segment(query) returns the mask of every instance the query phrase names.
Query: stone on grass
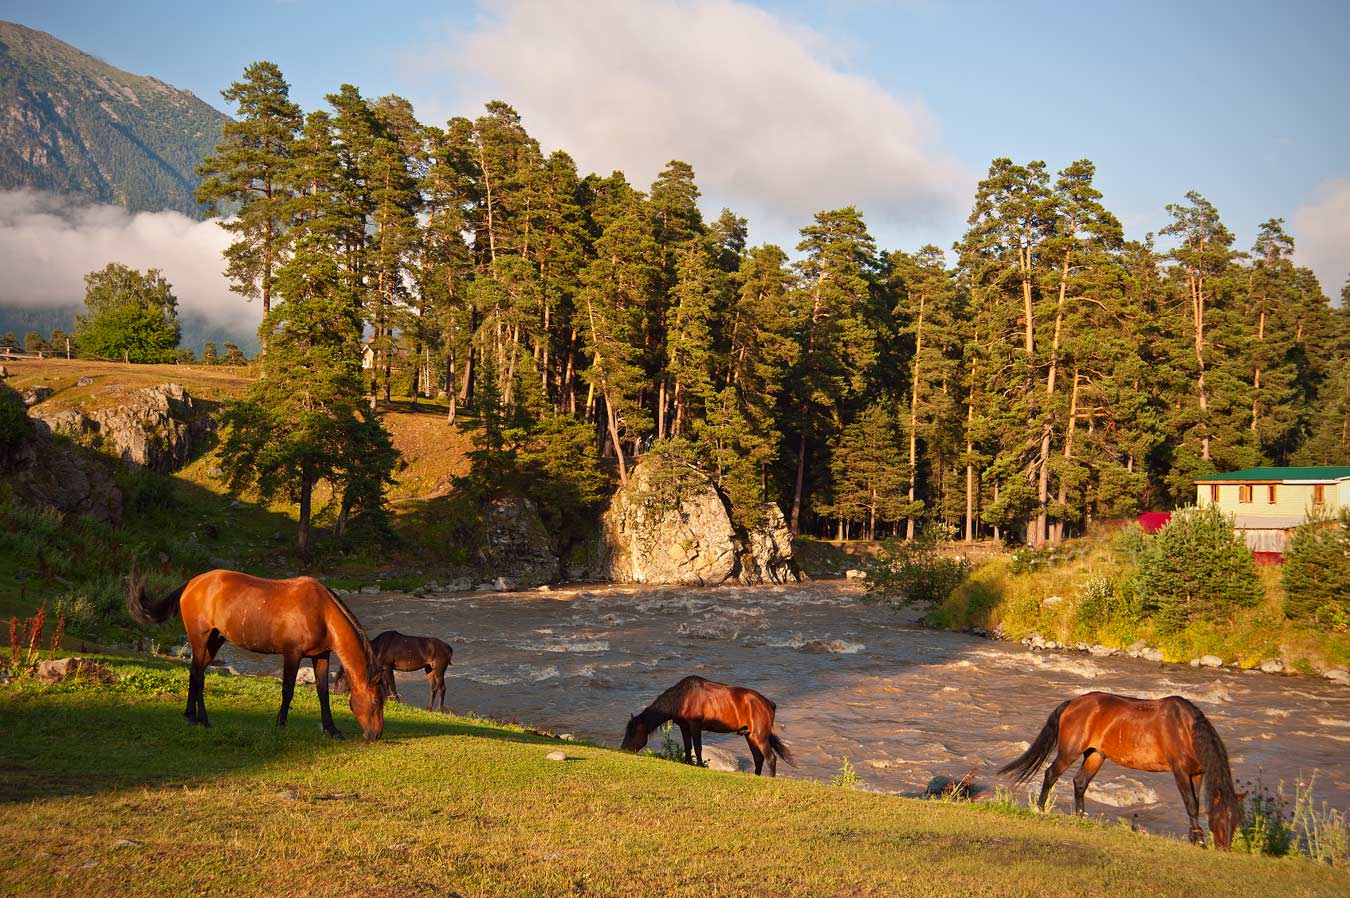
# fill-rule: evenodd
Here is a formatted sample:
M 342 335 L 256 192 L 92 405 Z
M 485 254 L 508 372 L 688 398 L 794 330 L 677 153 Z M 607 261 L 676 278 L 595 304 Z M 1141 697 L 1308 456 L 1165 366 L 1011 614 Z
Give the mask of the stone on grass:
M 59 659 L 39 661 L 36 671 L 36 677 L 39 682 L 51 684 L 77 679 L 85 679 L 92 682 L 105 683 L 115 682 L 118 678 L 115 673 L 99 663 L 86 659 L 71 657 Z
M 563 761 L 567 760 L 567 755 L 565 751 L 560 750 L 556 750 L 546 754 L 546 759 L 552 761 Z

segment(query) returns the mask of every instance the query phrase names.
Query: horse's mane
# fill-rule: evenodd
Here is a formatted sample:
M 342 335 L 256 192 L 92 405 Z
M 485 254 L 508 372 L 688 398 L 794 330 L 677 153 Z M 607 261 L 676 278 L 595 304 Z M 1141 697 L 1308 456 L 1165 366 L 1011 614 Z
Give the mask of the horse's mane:
M 1177 701 L 1192 715 L 1192 740 L 1202 766 L 1204 785 L 1217 793 L 1224 803 L 1237 803 L 1227 751 L 1219 735 L 1205 715 L 1191 701 L 1177 696 Z
M 367 677 L 375 670 L 377 666 L 373 648 L 363 628 L 353 613 L 345 604 L 334 590 L 326 586 L 324 587 L 332 600 L 343 616 L 351 626 L 356 635 L 367 665 Z

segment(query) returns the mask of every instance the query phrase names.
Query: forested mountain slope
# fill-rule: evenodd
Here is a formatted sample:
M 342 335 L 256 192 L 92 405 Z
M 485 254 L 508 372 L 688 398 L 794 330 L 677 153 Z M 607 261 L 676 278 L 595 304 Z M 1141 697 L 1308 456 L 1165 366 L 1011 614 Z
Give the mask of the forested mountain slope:
M 202 214 L 192 194 L 200 180 L 194 172 L 201 159 L 214 148 L 228 117 L 191 94 L 157 80 L 124 72 L 46 34 L 11 22 L 0 22 L 0 189 L 29 188 L 79 195 L 91 201 L 121 205 L 132 211 L 172 209 L 199 218 Z

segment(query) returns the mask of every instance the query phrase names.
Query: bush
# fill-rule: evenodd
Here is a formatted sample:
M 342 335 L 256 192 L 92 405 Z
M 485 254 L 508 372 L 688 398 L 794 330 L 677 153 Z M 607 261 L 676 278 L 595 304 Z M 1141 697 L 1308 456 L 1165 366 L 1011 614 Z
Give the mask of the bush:
M 1339 632 L 1350 630 L 1350 508 L 1342 508 L 1338 518 L 1314 520 L 1296 529 L 1286 550 L 1282 576 L 1286 595 L 1284 610 L 1288 617 L 1295 620 L 1309 620 Z
M 1188 507 L 1176 511 L 1169 523 L 1150 538 L 1138 558 L 1138 572 L 1134 587 L 1142 611 L 1150 612 L 1159 631 L 1170 634 L 1196 619 L 1215 621 L 1230 617 L 1236 609 L 1258 605 L 1263 594 L 1252 554 L 1234 529 L 1232 520 L 1214 505 L 1201 508 Z
M 945 556 L 939 553 L 938 547 L 950 537 L 950 532 L 940 525 L 924 525 L 914 542 L 891 540 L 884 542 L 877 563 L 867 579 L 867 592 L 901 604 L 920 602 L 941 602 L 966 579 L 971 569 L 969 561 L 962 557 Z

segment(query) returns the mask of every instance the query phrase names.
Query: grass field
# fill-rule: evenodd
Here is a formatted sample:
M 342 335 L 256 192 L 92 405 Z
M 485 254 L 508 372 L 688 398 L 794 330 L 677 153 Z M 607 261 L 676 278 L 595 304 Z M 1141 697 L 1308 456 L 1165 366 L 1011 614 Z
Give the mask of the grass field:
M 0 894 L 107 896 L 193 895 L 534 896 L 758 896 L 973 895 L 1342 896 L 1350 892 L 1350 872 L 1293 859 L 1278 860 L 1203 850 L 1176 841 L 1060 816 L 891 797 L 815 783 L 714 772 L 554 739 L 513 727 L 390 706 L 384 740 L 331 742 L 320 735 L 315 692 L 301 687 L 286 731 L 273 727 L 280 686 L 271 680 L 208 674 L 206 697 L 214 729 L 189 728 L 181 717 L 187 674 L 180 664 L 148 659 L 114 661 L 124 679 L 114 686 L 38 686 L 26 681 L 0 688 Z M 340 699 L 336 719 L 350 735 L 358 731 Z M 546 753 L 565 747 L 568 761 L 548 761 Z

